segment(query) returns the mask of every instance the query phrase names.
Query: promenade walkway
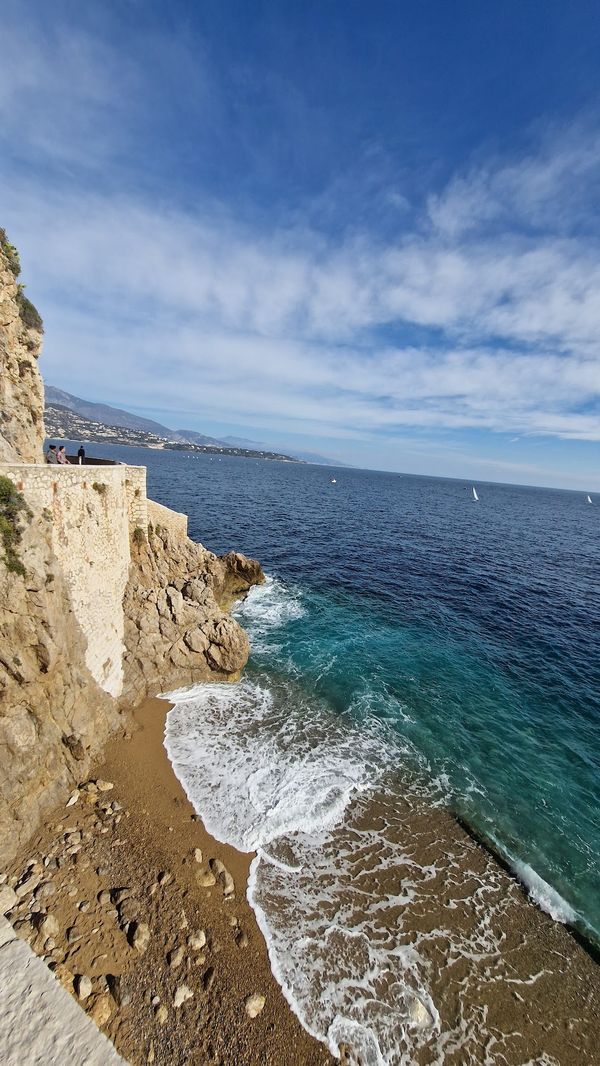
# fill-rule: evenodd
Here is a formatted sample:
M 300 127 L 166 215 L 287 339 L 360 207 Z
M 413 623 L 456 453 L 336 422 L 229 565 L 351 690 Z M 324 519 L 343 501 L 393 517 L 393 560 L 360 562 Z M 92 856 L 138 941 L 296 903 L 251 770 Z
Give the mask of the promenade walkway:
M 94 1024 L 26 943 L 18 938 L 9 922 L 0 915 L 0 1063 L 4 1066 L 126 1066 L 125 1061 L 118 1055 L 113 1046 Z

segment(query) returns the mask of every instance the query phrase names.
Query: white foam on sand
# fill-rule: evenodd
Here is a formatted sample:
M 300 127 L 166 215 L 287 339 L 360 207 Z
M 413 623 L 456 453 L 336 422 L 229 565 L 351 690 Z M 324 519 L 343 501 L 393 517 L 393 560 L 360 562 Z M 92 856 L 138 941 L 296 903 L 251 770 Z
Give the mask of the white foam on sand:
M 388 937 L 373 936 L 373 919 L 382 901 L 367 891 L 368 879 L 362 880 L 362 858 L 367 852 L 375 858 L 369 870 L 391 868 L 397 858 L 389 847 L 384 855 L 378 832 L 353 826 L 345 819 L 360 795 L 371 789 L 401 750 L 390 751 L 386 739 L 375 730 L 359 729 L 290 682 L 274 682 L 268 687 L 246 678 L 236 685 L 207 684 L 169 694 L 175 705 L 167 717 L 165 743 L 174 771 L 211 835 L 244 851 L 255 850 L 247 894 L 266 940 L 273 970 L 290 1004 L 306 1028 L 338 1055 L 340 1043 L 350 1042 L 365 1066 L 400 1063 L 418 1033 L 435 1029 L 438 1015 L 426 989 L 419 952 Z M 410 897 L 408 883 L 402 889 Z
M 248 897 L 266 941 L 273 972 L 303 1026 L 338 1055 L 342 1044 L 349 1044 L 364 1066 L 409 1066 L 419 1045 L 429 1043 L 436 1064 L 444 1061 L 446 1046 L 465 1047 L 481 1043 L 481 1017 L 462 1018 L 456 1030 L 444 1033 L 428 988 L 427 940 L 449 940 L 451 933 L 442 926 L 412 937 L 412 908 L 429 899 L 437 873 L 437 857 L 421 865 L 415 859 L 414 840 L 395 811 L 398 802 L 397 781 L 386 794 L 386 782 L 409 759 L 414 767 L 416 754 L 392 727 L 370 712 L 371 691 L 360 692 L 344 716 L 294 680 L 262 672 L 259 681 L 247 676 L 236 685 L 206 684 L 168 694 L 174 705 L 167 718 L 164 743 L 175 773 L 210 834 L 244 852 L 257 851 L 250 870 Z M 280 629 L 304 614 L 302 595 L 272 579 L 249 594 L 236 615 L 249 631 L 253 649 L 270 651 Z M 461 955 L 472 964 L 497 958 L 501 948 L 489 918 L 491 876 L 471 898 L 477 919 L 470 932 L 451 936 L 449 966 Z M 575 918 L 567 903 L 525 863 L 514 866 L 534 901 L 560 922 Z M 433 785 L 425 766 L 426 790 L 415 790 L 415 803 L 442 802 L 449 784 L 442 774 Z M 387 796 L 388 811 L 374 822 L 369 807 L 374 793 Z M 462 891 L 457 890 L 457 908 L 464 903 Z

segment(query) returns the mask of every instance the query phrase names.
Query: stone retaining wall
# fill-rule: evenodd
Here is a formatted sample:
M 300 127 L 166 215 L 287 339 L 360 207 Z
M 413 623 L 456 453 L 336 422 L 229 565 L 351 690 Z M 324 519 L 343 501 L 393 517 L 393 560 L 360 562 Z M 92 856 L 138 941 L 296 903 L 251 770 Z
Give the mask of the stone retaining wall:
M 124 619 L 123 596 L 128 579 L 130 562 L 130 535 L 137 527 L 147 531 L 150 510 L 153 523 L 163 525 L 176 540 L 185 537 L 187 530 L 187 517 L 146 499 L 146 468 L 122 465 L 113 466 L 26 464 L 1 464 L 0 473 L 11 479 L 33 509 L 38 509 L 51 516 L 53 548 L 68 583 L 74 612 L 87 640 L 86 663 L 96 681 L 112 696 L 119 697 L 123 686 Z
M 187 537 L 188 523 L 188 516 L 182 513 L 176 512 L 152 500 L 148 500 L 147 512 L 148 522 L 153 525 L 155 529 L 166 529 L 171 539 L 178 540 L 182 540 Z

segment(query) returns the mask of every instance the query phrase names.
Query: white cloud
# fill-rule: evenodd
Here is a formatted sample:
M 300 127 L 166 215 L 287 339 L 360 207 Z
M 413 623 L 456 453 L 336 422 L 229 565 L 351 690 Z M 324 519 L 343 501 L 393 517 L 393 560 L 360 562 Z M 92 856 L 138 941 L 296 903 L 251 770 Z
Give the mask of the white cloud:
M 7 60 L 0 71 L 0 115 L 21 153 L 6 173 L 2 217 L 21 251 L 30 293 L 47 320 L 45 375 L 64 384 L 67 365 L 73 390 L 122 402 L 126 390 L 148 408 L 195 410 L 202 417 L 244 420 L 328 436 L 365 439 L 405 430 L 482 429 L 600 441 L 600 240 L 580 223 L 600 180 L 600 139 L 580 129 L 548 139 L 532 157 L 486 164 L 454 178 L 442 192 L 428 198 L 419 217 L 395 239 L 367 232 L 337 239 L 293 225 L 256 230 L 240 223 L 232 212 L 199 202 L 184 209 L 152 199 L 149 194 L 91 190 L 75 168 L 116 158 L 125 143 L 146 88 L 143 71 L 132 55 L 127 60 L 87 34 L 57 28 L 47 40 L 25 27 L 26 46 L 6 50 Z M 66 167 L 61 176 L 35 178 L 21 160 L 29 154 Z M 191 71 L 189 51 L 174 43 L 178 68 Z M 388 194 L 409 226 L 403 195 L 393 186 Z M 214 95 L 201 72 L 194 88 L 204 101 Z

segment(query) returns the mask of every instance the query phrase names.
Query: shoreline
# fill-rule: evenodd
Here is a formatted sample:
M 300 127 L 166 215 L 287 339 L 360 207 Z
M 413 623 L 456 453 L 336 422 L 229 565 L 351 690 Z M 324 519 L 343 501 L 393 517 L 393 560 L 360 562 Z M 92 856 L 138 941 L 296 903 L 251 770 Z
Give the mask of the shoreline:
M 128 1062 L 183 1066 L 191 1062 L 276 1066 L 289 1062 L 328 1066 L 334 1062 L 326 1047 L 308 1034 L 290 1008 L 272 972 L 264 939 L 245 895 L 251 857 L 213 839 L 193 809 L 173 771 L 163 744 L 164 723 L 171 704 L 149 697 L 129 714 L 129 730 L 109 740 L 90 780 L 101 787 L 85 783 L 74 803 L 54 809 L 7 870 L 11 886 L 32 882 L 9 916 L 19 936 L 28 940 Z M 235 893 L 225 894 L 221 863 L 233 880 Z M 49 916 L 44 932 L 38 931 Z
M 128 1062 L 180 1066 L 196 1061 L 224 1066 L 281 1066 L 289 1061 L 304 1066 L 331 1066 L 336 1061 L 322 1042 L 303 1027 L 274 974 L 260 921 L 247 900 L 249 870 L 254 857 L 214 838 L 197 815 L 171 765 L 163 740 L 166 716 L 173 705 L 164 699 L 148 698 L 129 714 L 128 729 L 109 740 L 89 782 L 72 794 L 76 799 L 54 810 L 8 870 L 13 888 L 32 877 L 30 888 L 10 916 L 18 935 L 27 939 Z M 564 929 L 532 901 L 512 870 L 449 809 L 390 807 L 390 796 L 373 794 L 357 801 L 353 815 L 354 830 L 397 822 L 389 841 L 397 855 L 389 875 L 379 869 L 376 855 L 359 855 L 340 902 L 349 903 L 354 879 L 364 878 L 373 902 L 394 896 L 409 871 L 400 858 L 410 852 L 422 869 L 434 869 L 441 855 L 439 841 L 446 840 L 453 863 L 440 866 L 417 911 L 397 905 L 378 933 L 389 932 L 406 947 L 444 924 L 448 933 L 431 941 L 431 996 L 443 1032 L 453 1032 L 468 1001 L 477 1012 L 481 995 L 500 1032 L 521 1032 L 520 1052 L 538 1055 L 551 1048 L 561 1066 L 575 1062 L 567 1048 L 576 1032 L 584 1062 L 597 1062 L 589 1042 L 600 1014 L 600 978 L 595 960 L 566 925 Z M 449 961 L 447 936 L 453 926 L 458 939 L 477 937 L 470 901 L 492 872 L 496 914 L 490 918 L 502 945 L 501 955 L 487 955 L 495 974 L 491 984 L 484 971 L 467 993 L 465 960 Z M 433 1064 L 437 1039 L 415 1031 L 410 1062 Z M 56 925 L 45 944 L 38 929 L 49 915 Z M 246 1006 L 251 997 L 265 997 L 256 1016 L 249 1018 Z M 136 928 L 147 927 L 147 944 L 141 952 L 135 945 Z M 484 1033 L 473 1031 L 471 1050 L 484 1047 Z M 235 893 L 224 893 L 223 867 L 233 880 Z M 521 1063 L 517 1048 L 507 1049 L 506 1062 Z M 448 894 L 457 895 L 450 914 L 441 905 Z M 466 873 L 463 893 L 456 878 L 464 860 Z M 341 1062 L 358 1061 L 343 1044 Z M 81 999 L 82 979 L 89 979 L 89 992 Z M 348 828 L 344 823 L 336 832 L 341 843 Z M 587 988 L 585 1010 L 578 988 Z M 553 1036 L 545 1016 L 551 1011 Z M 463 1062 L 450 1054 L 448 1064 Z M 292 914 L 283 916 L 294 929 Z

